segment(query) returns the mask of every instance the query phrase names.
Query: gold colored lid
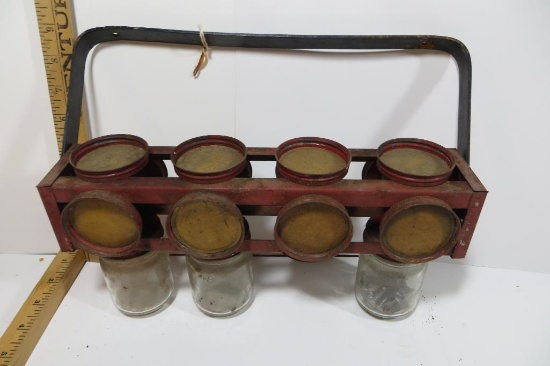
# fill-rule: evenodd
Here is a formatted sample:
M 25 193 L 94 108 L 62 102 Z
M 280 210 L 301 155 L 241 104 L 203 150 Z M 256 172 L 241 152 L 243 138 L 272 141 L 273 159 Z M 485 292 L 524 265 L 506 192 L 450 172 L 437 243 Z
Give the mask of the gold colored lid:
M 76 168 L 88 172 L 104 172 L 119 169 L 133 164 L 142 159 L 146 152 L 142 147 L 129 144 L 113 144 L 97 148 L 83 155 L 76 163 Z
M 390 168 L 401 173 L 426 177 L 436 176 L 444 174 L 449 171 L 449 167 L 445 160 L 434 154 L 414 148 L 405 147 L 401 148 L 391 149 L 383 153 L 380 157 L 381 162 Z
M 430 257 L 448 245 L 452 240 L 456 232 L 457 219 L 454 213 L 449 209 L 435 205 L 417 205 L 402 210 L 394 214 L 385 224 L 381 234 L 381 240 L 391 255 L 403 258 L 426 258 Z
M 228 249 L 238 244 L 242 241 L 244 228 L 242 218 L 242 216 L 236 214 L 234 210 L 223 202 L 209 199 L 202 199 L 179 203 L 172 213 L 171 218 L 171 229 L 177 240 L 185 246 L 200 253 L 217 253 Z
M 225 171 L 235 167 L 241 163 L 245 157 L 242 153 L 233 148 L 222 145 L 204 145 L 189 150 L 185 152 L 177 159 L 176 164 L 178 168 L 189 172 L 205 174 Z
M 307 202 L 299 205 L 288 210 L 280 220 L 277 228 L 279 236 L 286 246 L 300 253 L 311 254 L 316 254 L 328 252 L 341 244 L 347 238 L 350 226 L 349 218 L 340 210 L 325 203 L 317 202 Z
M 281 155 L 279 159 L 279 163 L 289 170 L 303 174 L 317 175 L 332 174 L 347 168 L 347 162 L 339 155 L 327 149 L 315 147 L 299 147 L 297 148 L 293 148 Z
M 140 236 L 140 225 L 131 213 L 120 206 L 102 199 L 94 198 L 84 198 L 72 202 L 70 206 L 67 218 L 72 229 L 83 239 L 98 246 L 110 248 L 119 248 L 136 242 Z

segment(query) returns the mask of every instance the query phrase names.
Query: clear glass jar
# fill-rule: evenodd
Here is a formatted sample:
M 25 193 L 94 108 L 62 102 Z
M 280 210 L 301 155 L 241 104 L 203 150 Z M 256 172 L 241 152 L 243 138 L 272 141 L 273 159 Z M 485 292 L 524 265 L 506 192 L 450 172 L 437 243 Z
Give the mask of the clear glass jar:
M 245 309 L 252 299 L 253 291 L 253 279 L 251 263 L 251 253 L 240 253 L 228 258 L 213 260 L 202 260 L 187 256 L 187 264 L 194 302 L 199 309 L 207 315 L 214 317 L 222 317 L 234 315 L 240 311 Z
M 168 252 L 150 251 L 134 257 L 125 259 L 100 257 L 99 261 L 114 304 L 122 313 L 132 316 L 149 314 L 161 308 L 164 303 L 170 298 L 174 288 L 174 282 Z
M 422 285 L 428 262 L 416 264 L 407 264 L 385 259 L 377 255 L 368 255 L 364 254 L 359 256 L 355 288 L 356 299 L 361 307 L 373 316 L 389 319 L 403 317 L 413 312 L 418 304 L 420 298 Z

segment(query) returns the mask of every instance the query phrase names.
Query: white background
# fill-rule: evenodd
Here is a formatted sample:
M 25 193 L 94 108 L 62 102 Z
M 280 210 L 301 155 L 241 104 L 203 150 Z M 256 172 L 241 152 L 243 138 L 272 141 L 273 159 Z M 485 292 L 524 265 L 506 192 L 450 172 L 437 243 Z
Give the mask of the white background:
M 548 157 L 550 81 L 549 55 L 550 33 L 550 3 L 546 1 L 466 1 L 454 2 L 428 1 L 252 1 L 84 1 L 74 0 L 78 32 L 97 26 L 122 25 L 196 30 L 199 24 L 207 31 L 306 34 L 430 34 L 450 36 L 459 39 L 471 50 L 473 67 L 471 166 L 490 192 L 466 260 L 458 261 L 474 265 L 550 273 L 547 259 L 550 253 L 547 226 L 549 196 L 546 170 Z M 138 134 L 154 145 L 172 145 L 201 134 L 213 133 L 233 135 L 249 146 L 276 146 L 287 138 L 314 135 L 332 138 L 351 148 L 373 147 L 390 138 L 405 136 L 431 139 L 450 148 L 456 144 L 457 70 L 453 60 L 439 53 L 369 53 L 344 57 L 336 54 L 238 51 L 213 49 L 210 63 L 197 81 L 191 75 L 200 53 L 198 48 L 105 45 L 94 51 L 88 61 L 87 90 L 93 135 L 116 132 Z M 58 158 L 33 3 L 29 1 L 1 0 L 0 5 L 0 77 L 1 167 L 0 253 L 54 253 L 58 248 L 35 186 Z M 269 175 L 271 167 L 256 170 Z

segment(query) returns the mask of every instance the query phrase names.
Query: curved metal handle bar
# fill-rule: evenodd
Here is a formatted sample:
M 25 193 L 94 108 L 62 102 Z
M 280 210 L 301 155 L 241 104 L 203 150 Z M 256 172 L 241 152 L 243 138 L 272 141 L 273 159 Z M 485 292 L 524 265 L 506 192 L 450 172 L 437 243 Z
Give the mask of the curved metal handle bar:
M 209 46 L 216 47 L 277 49 L 297 49 L 402 50 L 425 49 L 443 51 L 452 56 L 456 61 L 459 73 L 459 93 L 457 149 L 468 163 L 469 162 L 470 148 L 471 79 L 472 74 L 470 54 L 464 44 L 453 38 L 438 36 L 337 36 L 303 35 L 269 35 L 249 34 L 205 33 Z M 71 76 L 68 97 L 65 131 L 63 145 L 63 153 L 77 142 L 83 94 L 85 64 L 89 51 L 97 44 L 116 41 L 129 41 L 193 45 L 202 46 L 199 32 L 146 28 L 120 27 L 103 27 L 87 30 L 78 37 L 72 55 Z

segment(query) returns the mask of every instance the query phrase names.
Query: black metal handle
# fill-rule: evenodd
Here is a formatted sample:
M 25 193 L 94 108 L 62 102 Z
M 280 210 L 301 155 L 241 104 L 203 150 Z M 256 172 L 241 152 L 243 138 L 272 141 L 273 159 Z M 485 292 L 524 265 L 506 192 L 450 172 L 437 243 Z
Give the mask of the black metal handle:
M 275 35 L 210 33 L 204 32 L 209 46 L 217 47 L 280 49 L 312 49 L 401 50 L 426 49 L 446 52 L 456 60 L 459 73 L 459 93 L 457 149 L 468 163 L 470 155 L 471 76 L 472 72 L 470 55 L 464 44 L 453 38 L 438 36 L 334 36 L 312 35 Z M 68 98 L 65 130 L 63 144 L 63 153 L 77 142 L 83 94 L 85 64 L 89 51 L 97 44 L 116 41 L 129 41 L 195 45 L 202 46 L 199 32 L 148 28 L 118 27 L 101 27 L 87 30 L 78 37 L 72 55 L 71 75 Z

